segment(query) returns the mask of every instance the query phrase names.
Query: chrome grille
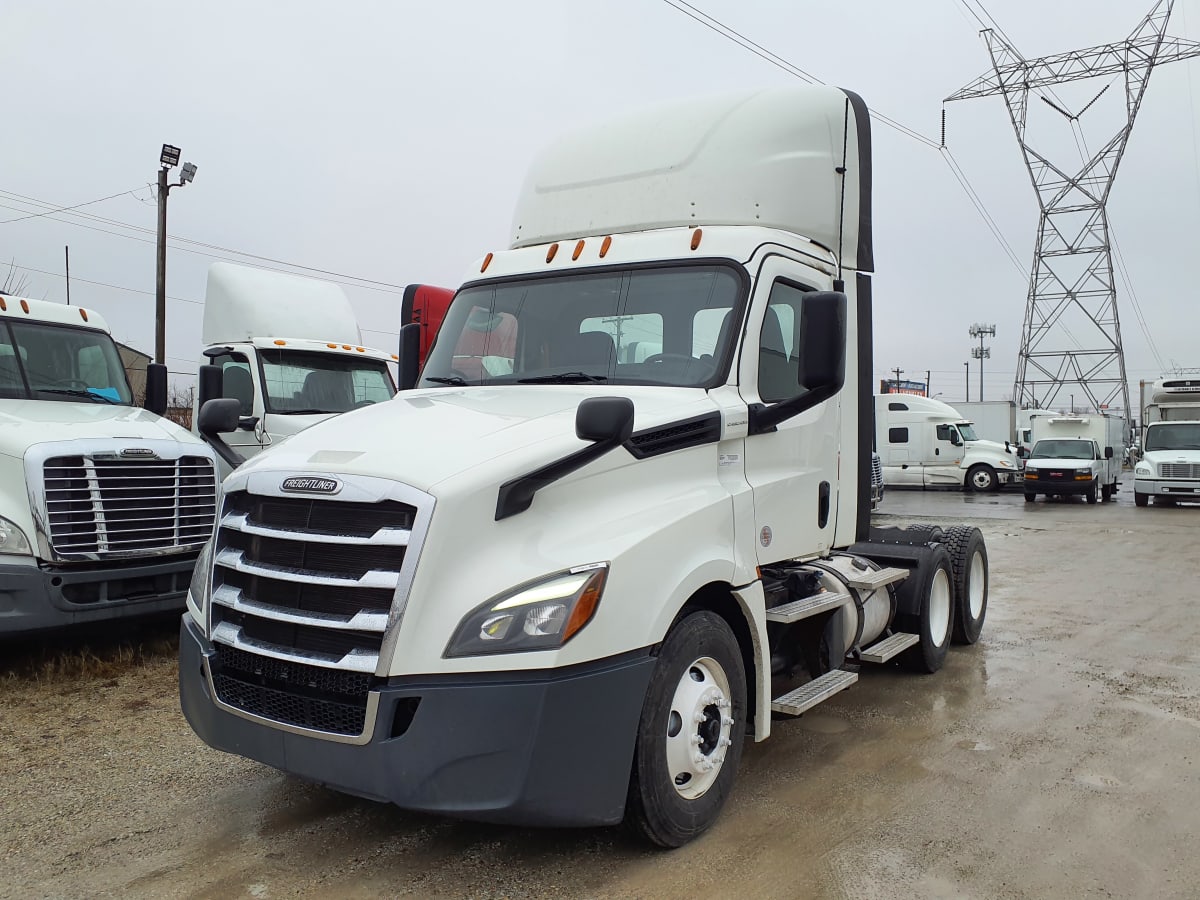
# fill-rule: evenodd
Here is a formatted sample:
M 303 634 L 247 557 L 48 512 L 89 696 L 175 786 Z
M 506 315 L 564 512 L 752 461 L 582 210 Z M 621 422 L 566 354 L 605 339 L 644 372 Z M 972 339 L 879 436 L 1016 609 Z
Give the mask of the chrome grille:
M 1190 463 L 1161 463 L 1159 467 L 1160 469 L 1160 477 L 1165 478 L 1196 479 L 1200 479 L 1200 464 Z
M 183 456 L 176 459 L 107 459 L 84 454 L 47 458 L 42 467 L 49 540 L 55 553 L 67 559 L 74 554 L 114 558 L 147 552 L 197 548 L 211 536 L 216 509 L 217 480 L 211 459 L 200 456 Z
M 282 724 L 345 735 L 350 722 L 364 723 L 369 691 L 362 687 L 333 698 L 311 678 L 264 677 L 261 666 L 282 671 L 291 665 L 306 673 L 319 672 L 370 679 L 378 668 L 390 614 L 402 577 L 419 511 L 415 506 L 390 499 L 365 504 L 318 498 L 262 496 L 241 490 L 226 493 L 216 536 L 209 615 L 210 635 L 222 654 L 236 649 L 243 664 L 221 667 L 220 677 L 213 677 L 219 701 L 229 706 Z M 330 724 L 330 709 L 337 709 L 338 726 Z

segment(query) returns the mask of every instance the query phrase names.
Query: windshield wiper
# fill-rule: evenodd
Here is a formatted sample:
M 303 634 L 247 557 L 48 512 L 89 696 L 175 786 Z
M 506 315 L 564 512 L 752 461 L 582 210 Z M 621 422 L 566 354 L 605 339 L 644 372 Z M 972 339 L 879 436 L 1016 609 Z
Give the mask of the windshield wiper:
M 58 394 L 76 397 L 86 398 L 90 400 L 102 402 L 113 405 L 120 405 L 119 403 L 106 396 L 89 391 L 74 389 L 55 389 L 35 388 L 36 392 L 43 393 Z
M 530 377 L 518 379 L 517 383 L 525 384 L 536 383 L 554 383 L 558 384 L 581 383 L 603 383 L 608 380 L 607 376 L 590 374 L 580 371 L 572 371 L 563 373 Z
M 431 376 L 422 379 L 436 384 L 454 386 L 469 386 L 468 382 L 459 376 L 437 377 Z

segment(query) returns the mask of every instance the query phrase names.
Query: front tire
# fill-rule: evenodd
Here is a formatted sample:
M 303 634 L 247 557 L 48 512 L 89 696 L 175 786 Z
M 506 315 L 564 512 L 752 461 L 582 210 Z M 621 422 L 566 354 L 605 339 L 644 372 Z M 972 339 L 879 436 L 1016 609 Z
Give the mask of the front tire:
M 1096 481 L 1093 480 L 1089 485 L 1086 494 L 1086 499 L 1088 504 L 1096 504 L 1098 499 L 1097 494 L 1097 488 Z
M 999 486 L 998 476 L 993 468 L 984 464 L 976 464 L 968 470 L 966 481 L 966 487 L 969 492 L 989 492 L 997 490 Z
M 1148 504 L 1149 498 L 1148 494 L 1135 491 L 1134 497 L 1135 507 L 1146 507 Z
M 647 692 L 639 724 L 627 804 L 626 823 L 639 835 L 664 848 L 678 848 L 701 834 L 714 823 L 731 791 L 742 750 L 747 718 L 746 677 L 739 645 L 727 622 L 711 611 L 691 613 L 671 629 L 663 643 Z
M 919 635 L 919 642 L 904 652 L 899 658 L 902 665 L 911 671 L 929 673 L 937 672 L 944 662 L 952 636 L 954 597 L 952 563 L 949 551 L 944 546 L 933 550 L 927 560 L 908 577 L 919 579 L 913 586 L 914 596 L 920 599 L 918 614 L 897 613 L 895 620 L 897 630 Z
M 1024 495 L 1025 502 L 1031 503 L 1036 501 L 1037 495 L 1035 492 L 1025 492 Z
M 971 645 L 977 642 L 982 631 L 987 609 L 989 574 L 987 551 L 982 533 L 978 528 L 967 526 L 954 526 L 947 530 L 946 545 L 950 553 L 953 579 L 954 610 L 952 639 L 955 643 Z

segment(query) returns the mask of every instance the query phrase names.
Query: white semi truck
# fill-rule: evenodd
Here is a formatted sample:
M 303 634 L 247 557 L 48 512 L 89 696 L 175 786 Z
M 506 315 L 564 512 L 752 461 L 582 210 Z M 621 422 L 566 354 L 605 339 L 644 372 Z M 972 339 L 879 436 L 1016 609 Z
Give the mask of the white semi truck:
M 1119 481 L 1127 449 L 1129 428 L 1125 418 L 1107 414 L 1059 415 L 1033 415 L 1031 421 L 1032 449 L 1023 469 L 1025 502 L 1034 502 L 1038 495 L 1063 497 L 1082 496 L 1090 503 L 1112 500 L 1119 487 Z
M 512 247 L 483 256 L 457 294 L 418 382 L 411 325 L 402 334 L 401 393 L 393 400 L 313 427 L 240 467 L 228 478 L 217 532 L 196 572 L 181 629 L 180 686 L 183 713 L 204 742 L 341 790 L 415 809 L 497 822 L 579 826 L 626 822 L 659 846 L 679 846 L 709 828 L 731 792 L 745 737 L 765 741 L 781 716 L 796 716 L 855 682 L 863 665 L 896 660 L 921 673 L 939 669 L 952 640 L 977 641 L 987 607 L 987 551 L 977 528 L 870 529 L 869 520 L 872 430 L 870 137 L 868 111 L 856 94 L 808 87 L 681 103 L 565 138 L 542 155 L 528 175 L 514 220 Z M 238 421 L 231 400 L 213 400 L 200 411 L 201 429 L 216 444 Z
M 211 535 L 217 507 L 217 482 L 213 451 L 196 437 L 160 415 L 166 408 L 166 370 L 160 366 L 149 366 L 146 408 L 137 408 L 116 346 L 100 313 L 86 308 L 0 295 L 0 638 L 73 625 L 180 610 L 197 555 Z
M 950 486 L 961 487 L 967 491 L 995 491 L 1019 476 L 1020 462 L 1014 445 L 980 439 L 975 432 L 971 421 L 950 405 L 936 399 L 904 394 L 883 394 L 875 396 L 875 421 L 877 445 L 882 461 L 885 484 L 927 487 Z
M 227 442 L 245 458 L 316 423 L 348 410 L 388 400 L 395 394 L 395 354 L 363 346 L 360 328 L 346 293 L 336 284 L 294 275 L 219 262 L 209 268 L 202 327 L 204 361 L 199 368 L 193 430 L 203 403 L 212 398 L 231 398 L 239 401 L 239 426 Z M 222 463 L 222 475 L 230 469 Z
M 1136 506 L 1145 507 L 1153 496 L 1156 504 L 1172 504 L 1180 500 L 1200 501 L 1200 377 L 1168 376 L 1156 381 L 1152 390 L 1150 403 L 1145 406 L 1140 455 L 1134 467 L 1134 496 Z

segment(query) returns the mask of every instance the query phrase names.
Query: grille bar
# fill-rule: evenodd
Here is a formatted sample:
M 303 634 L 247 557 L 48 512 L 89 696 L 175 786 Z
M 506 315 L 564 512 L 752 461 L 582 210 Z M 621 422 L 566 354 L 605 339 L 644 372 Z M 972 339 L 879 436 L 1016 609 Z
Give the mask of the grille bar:
M 296 612 L 247 598 L 242 590 L 228 585 L 222 585 L 212 593 L 212 602 L 244 614 L 295 624 L 329 628 L 337 630 L 357 630 L 383 633 L 387 624 L 388 614 L 360 611 L 349 617 L 314 611 Z
M 1186 463 L 1160 463 L 1160 476 L 1166 478 L 1200 479 L 1200 464 Z

